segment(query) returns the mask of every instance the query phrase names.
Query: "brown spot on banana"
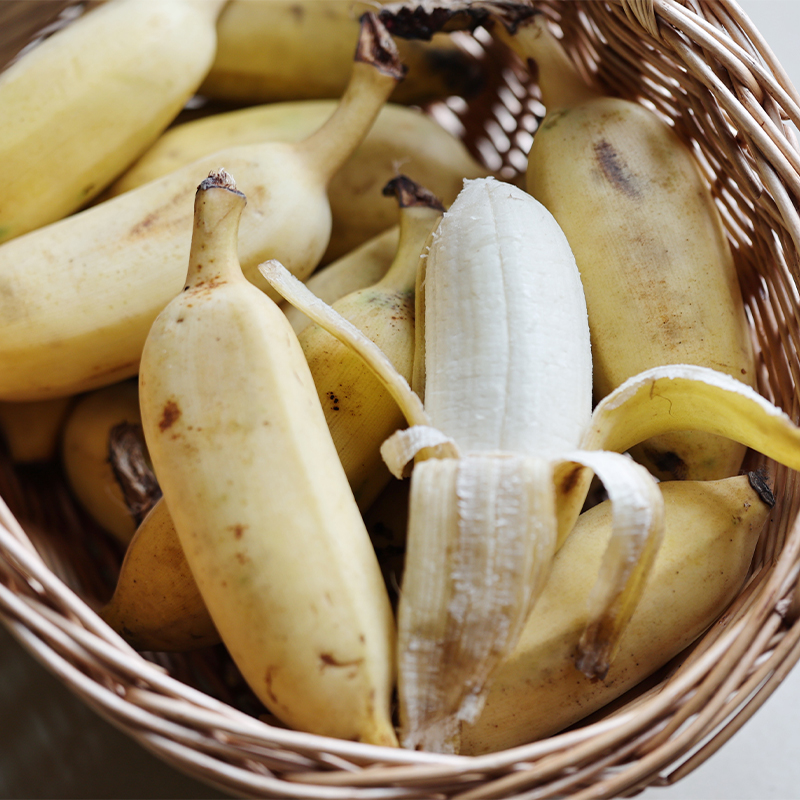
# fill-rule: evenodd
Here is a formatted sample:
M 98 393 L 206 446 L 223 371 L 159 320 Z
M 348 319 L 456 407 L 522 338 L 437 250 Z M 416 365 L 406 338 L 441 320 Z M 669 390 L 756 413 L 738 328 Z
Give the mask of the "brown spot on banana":
M 169 429 L 178 419 L 181 415 L 180 407 L 173 401 L 171 400 L 166 403 L 162 412 L 162 416 L 159 422 L 159 429 L 163 432 Z
M 602 172 L 610 184 L 623 194 L 632 199 L 637 199 L 642 195 L 635 176 L 630 170 L 626 162 L 612 144 L 604 139 L 594 144 L 594 151 L 597 162 Z
M 359 658 L 346 661 L 340 661 L 330 653 L 325 652 L 320 654 L 320 670 L 323 670 L 328 667 L 348 668 L 359 667 L 363 662 L 363 658 Z

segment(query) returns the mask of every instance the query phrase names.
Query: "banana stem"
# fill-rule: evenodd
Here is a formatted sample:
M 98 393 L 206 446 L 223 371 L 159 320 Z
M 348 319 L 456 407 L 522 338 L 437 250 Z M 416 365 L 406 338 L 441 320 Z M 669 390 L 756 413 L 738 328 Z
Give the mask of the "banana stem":
M 424 251 L 425 241 L 438 223 L 444 211 L 441 201 L 430 192 L 405 176 L 399 175 L 388 183 L 383 190 L 384 196 L 395 195 L 400 208 L 399 235 L 398 248 L 389 270 L 375 285 L 375 289 L 401 292 L 414 291 L 421 256 Z
M 237 189 L 234 180 L 224 169 L 209 175 L 198 187 L 195 198 L 195 212 L 188 271 L 184 289 L 199 289 L 219 282 L 244 278 L 238 258 L 238 235 L 240 218 L 246 202 L 245 195 Z M 198 212 L 203 206 L 203 214 Z M 212 250 L 215 255 L 210 258 Z
M 351 155 L 363 140 L 397 84 L 406 74 L 394 42 L 383 25 L 373 13 L 367 13 L 362 16 L 360 33 L 350 80 L 333 114 L 318 130 L 296 145 L 312 169 L 327 183 Z
M 602 92 L 590 86 L 581 75 L 547 25 L 546 19 L 542 15 L 538 14 L 516 24 L 512 29 L 503 24 L 496 26 L 492 32 L 521 57 L 538 76 L 538 83 L 542 96 L 542 101 L 548 112 L 558 108 L 569 108 L 598 97 L 602 96 Z
M 259 270 L 266 280 L 281 296 L 329 333 L 358 354 L 384 385 L 401 410 L 409 425 L 431 426 L 430 420 L 419 397 L 414 393 L 405 378 L 399 374 L 382 350 L 353 325 L 332 308 L 318 298 L 279 262 L 274 259 L 259 265 Z

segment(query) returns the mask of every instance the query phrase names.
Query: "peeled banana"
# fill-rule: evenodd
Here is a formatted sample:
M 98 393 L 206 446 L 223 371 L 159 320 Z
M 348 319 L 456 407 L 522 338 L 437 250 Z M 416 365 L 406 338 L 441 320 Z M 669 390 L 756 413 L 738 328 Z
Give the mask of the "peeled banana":
M 379 3 L 362 0 L 231 0 L 219 18 L 217 55 L 199 92 L 208 97 L 242 103 L 259 103 L 284 100 L 338 97 L 346 84 L 358 29 L 358 17 L 366 11 L 376 11 Z M 479 62 L 444 34 L 433 36 L 432 42 L 399 42 L 401 59 L 409 68 L 408 79 L 397 87 L 392 97 L 394 102 L 419 104 L 453 95 L 472 97 L 483 87 L 483 77 Z
M 707 629 L 735 597 L 747 576 L 758 536 L 768 518 L 771 508 L 750 485 L 747 475 L 710 482 L 677 481 L 660 483 L 665 509 L 665 535 L 650 576 L 606 678 L 592 681 L 575 668 L 573 656 L 589 612 L 589 589 L 599 569 L 610 533 L 612 512 L 607 501 L 582 514 L 568 540 L 555 557 L 550 577 L 513 653 L 497 668 L 482 711 L 473 723 L 460 725 L 458 752 L 475 755 L 517 746 L 558 732 L 609 703 L 670 660 Z
M 110 0 L 61 29 L 24 54 L 0 75 L 0 105 L 4 119 L 0 131 L 0 161 L 6 166 L 0 203 L 0 243 L 67 216 L 88 202 L 123 171 L 162 133 L 197 89 L 211 65 L 216 49 L 216 20 L 225 0 L 163 0 L 151 3 L 134 0 Z
M 396 223 L 396 206 L 382 195 L 383 186 L 400 172 L 423 185 L 448 205 L 456 198 L 464 179 L 484 176 L 488 173 L 469 153 L 461 141 L 419 110 L 388 103 L 380 111 L 363 141 L 327 184 L 332 217 L 331 237 L 321 262 L 328 263 L 344 255 L 373 236 Z M 269 104 L 216 114 L 176 126 L 167 131 L 130 170 L 111 186 L 106 196 L 114 196 L 167 174 L 195 160 L 227 147 L 271 141 L 299 142 L 319 128 L 336 108 L 336 100 L 310 100 Z
M 317 132 L 296 144 L 272 142 L 229 149 L 192 163 L 170 175 L 60 221 L 0 245 L 0 399 L 42 399 L 105 386 L 136 373 L 144 339 L 156 315 L 182 288 L 191 232 L 192 194 L 209 169 L 224 165 L 239 172 L 252 203 L 242 220 L 239 251 L 247 276 L 266 289 L 256 267 L 263 258 L 281 256 L 298 275 L 305 277 L 314 269 L 326 248 L 330 229 L 330 209 L 326 193 L 327 182 L 363 138 L 402 72 L 392 40 L 373 16 L 365 15 L 350 84 L 334 113 Z
M 218 632 L 249 686 L 273 714 L 292 728 L 387 746 L 397 743 L 389 712 L 394 670 L 394 618 L 376 557 L 329 433 L 308 366 L 292 328 L 276 304 L 244 277 L 237 258 L 238 225 L 246 199 L 222 170 L 201 183 L 197 191 L 194 231 L 185 288 L 158 316 L 146 340 L 139 379 L 142 420 L 149 452 L 188 564 Z
M 399 403 L 411 427 L 392 436 L 383 446 L 384 459 L 396 475 L 416 456 L 411 482 L 407 556 L 398 609 L 399 697 L 401 740 L 405 746 L 450 751 L 459 721 L 475 718 L 492 671 L 511 649 L 540 590 L 559 542 L 552 466 L 562 460 L 589 464 L 603 478 L 617 506 L 611 565 L 599 578 L 596 625 L 582 646 L 601 660 L 614 648 L 661 535 L 660 494 L 647 471 L 617 453 L 579 453 L 577 448 L 591 414 L 591 366 L 586 311 L 577 271 L 564 236 L 543 206 L 515 186 L 490 179 L 469 181 L 435 230 L 418 274 L 416 295 L 417 349 L 414 358 L 414 385 L 424 390 L 422 413 L 417 395 L 409 396 L 407 382 L 394 371 L 395 388 L 406 398 Z M 279 270 L 261 267 L 279 291 L 295 303 L 300 287 L 281 283 Z

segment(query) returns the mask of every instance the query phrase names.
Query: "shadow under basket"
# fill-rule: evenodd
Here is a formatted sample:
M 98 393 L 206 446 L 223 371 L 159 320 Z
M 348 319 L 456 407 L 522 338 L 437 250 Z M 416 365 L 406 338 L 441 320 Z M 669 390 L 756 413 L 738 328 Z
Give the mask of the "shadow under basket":
M 599 719 L 515 749 L 477 757 L 447 756 L 353 743 L 292 731 L 266 721 L 262 709 L 240 682 L 222 647 L 178 655 L 135 652 L 104 624 L 95 611 L 112 590 L 123 553 L 75 506 L 57 466 L 21 468 L 0 454 L 0 618 L 21 643 L 91 707 L 160 758 L 199 779 L 239 796 L 314 798 L 401 798 L 614 797 L 677 781 L 707 759 L 762 705 L 800 657 L 800 628 L 796 598 L 800 552 L 797 473 L 750 453 L 746 468 L 766 467 L 777 502 L 759 541 L 747 583 L 720 620 L 687 651 Z M 796 420 L 800 419 L 798 292 L 800 240 L 800 156 L 793 130 L 800 122 L 800 97 L 752 23 L 728 0 L 681 2 L 677 0 L 553 0 L 533 3 L 561 30 L 569 55 L 608 92 L 642 103 L 668 119 L 695 153 L 722 212 L 732 244 L 756 353 L 758 391 Z M 542 109 L 526 71 L 478 30 L 469 47 L 484 64 L 490 85 L 478 99 L 436 103 L 426 111 L 460 134 L 485 165 L 514 181 L 524 169 L 525 156 Z M 6 3 L 3 64 L 71 3 Z

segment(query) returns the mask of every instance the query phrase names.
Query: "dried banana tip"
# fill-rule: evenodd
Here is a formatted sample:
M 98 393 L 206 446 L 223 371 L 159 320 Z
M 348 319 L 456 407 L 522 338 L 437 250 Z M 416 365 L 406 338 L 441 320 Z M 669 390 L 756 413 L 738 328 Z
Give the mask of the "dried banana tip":
M 242 194 L 237 188 L 234 178 L 223 168 L 217 170 L 213 170 L 209 173 L 208 177 L 201 182 L 197 191 L 204 191 L 213 188 L 223 188 L 238 194 Z

